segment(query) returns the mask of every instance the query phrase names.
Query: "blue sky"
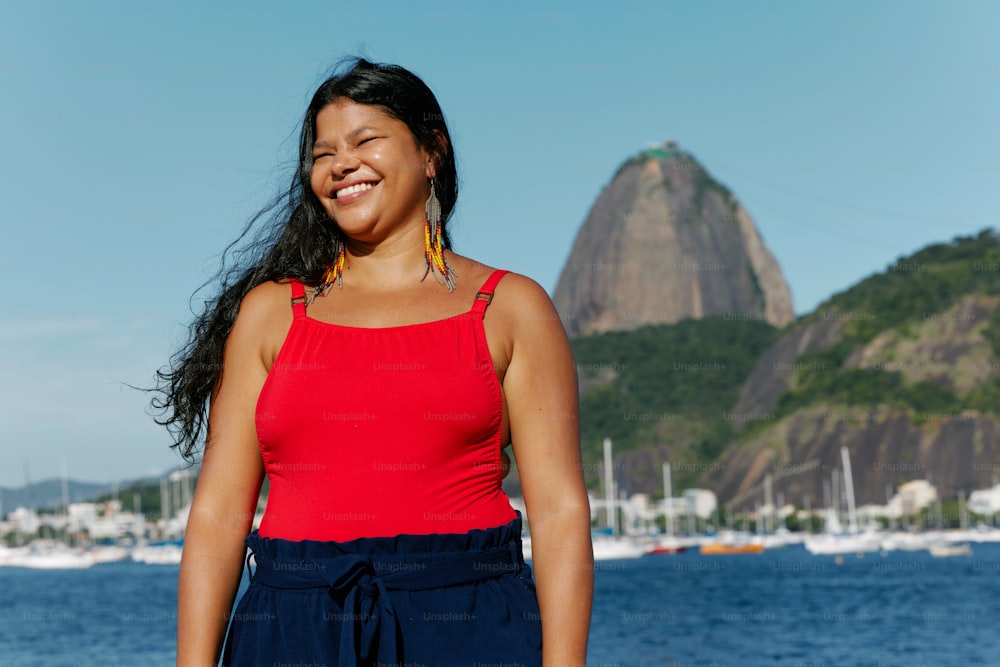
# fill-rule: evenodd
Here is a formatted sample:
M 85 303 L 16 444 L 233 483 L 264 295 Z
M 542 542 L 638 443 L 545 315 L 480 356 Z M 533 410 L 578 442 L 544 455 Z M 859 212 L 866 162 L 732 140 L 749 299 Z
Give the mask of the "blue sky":
M 799 313 L 927 244 L 998 225 L 994 201 L 1000 169 L 1000 51 L 995 38 L 1000 4 L 993 2 L 689 2 L 577 3 L 570 9 L 533 3 L 296 3 L 294 11 L 271 3 L 7 2 L 0 5 L 0 304 L 0 375 L 0 486 L 55 476 L 64 460 L 73 478 L 102 481 L 157 473 L 178 463 L 166 435 L 144 412 L 146 398 L 121 383 L 147 384 L 185 334 L 191 294 L 214 271 L 219 254 L 248 218 L 286 179 L 294 153 L 296 124 L 313 89 L 338 58 L 355 53 L 402 64 L 420 74 L 437 93 L 454 135 L 463 187 L 451 231 L 458 252 L 532 276 L 551 292 L 587 211 L 620 162 L 649 144 L 673 137 L 743 201 L 781 265 Z

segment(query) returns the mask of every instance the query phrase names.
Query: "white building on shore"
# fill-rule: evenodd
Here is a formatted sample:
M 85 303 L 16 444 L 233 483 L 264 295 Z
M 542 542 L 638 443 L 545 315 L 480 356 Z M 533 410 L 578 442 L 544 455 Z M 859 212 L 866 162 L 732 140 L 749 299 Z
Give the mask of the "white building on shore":
M 998 484 L 989 489 L 973 491 L 970 495 L 968 502 L 969 510 L 977 514 L 991 517 L 1000 511 L 1000 484 Z

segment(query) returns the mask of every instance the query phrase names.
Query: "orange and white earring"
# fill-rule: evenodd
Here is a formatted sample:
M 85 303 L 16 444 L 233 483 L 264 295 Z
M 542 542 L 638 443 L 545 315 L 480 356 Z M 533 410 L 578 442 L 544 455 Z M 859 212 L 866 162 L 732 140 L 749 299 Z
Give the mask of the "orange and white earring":
M 343 289 L 342 276 L 346 258 L 346 253 L 345 244 L 339 239 L 335 241 L 337 249 L 336 257 L 332 263 L 327 267 L 323 275 L 321 284 L 314 289 L 311 296 L 306 303 L 310 304 L 317 296 L 321 295 L 325 296 L 334 283 Z
M 421 280 L 425 279 L 428 273 L 433 273 L 438 282 L 448 287 L 449 292 L 454 291 L 455 281 L 455 275 L 445 258 L 442 238 L 443 234 L 442 215 L 441 206 L 435 192 L 434 181 L 430 180 L 431 190 L 425 208 L 425 273 Z

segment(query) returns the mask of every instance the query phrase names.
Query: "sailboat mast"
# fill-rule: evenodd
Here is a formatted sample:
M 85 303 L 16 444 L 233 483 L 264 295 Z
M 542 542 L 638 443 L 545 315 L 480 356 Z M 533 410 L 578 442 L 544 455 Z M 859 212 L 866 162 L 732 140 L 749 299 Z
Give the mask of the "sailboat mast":
M 764 518 L 764 533 L 771 533 L 773 529 L 773 525 L 772 527 L 774 506 L 772 498 L 773 494 L 772 481 L 772 477 L 770 473 L 765 474 L 764 485 L 765 489 L 764 493 L 765 511 Z
M 605 488 L 605 499 L 607 511 L 608 525 L 611 530 L 612 534 L 616 534 L 616 515 L 615 506 L 614 479 L 612 463 L 612 443 L 609 438 L 605 438 L 603 442 L 604 450 Z
M 858 531 L 858 527 L 853 482 L 851 467 L 848 449 L 844 446 L 841 450 L 844 468 L 844 478 L 847 495 L 848 504 L 850 533 L 855 535 Z
M 163 522 L 164 530 L 166 530 L 166 522 L 170 519 L 169 497 L 169 493 L 167 483 L 167 476 L 163 476 L 160 481 L 160 488 L 161 502 L 160 517 Z
M 664 503 L 666 522 L 667 535 L 672 537 L 674 533 L 672 498 L 671 464 L 668 462 L 663 464 L 664 494 L 665 498 Z

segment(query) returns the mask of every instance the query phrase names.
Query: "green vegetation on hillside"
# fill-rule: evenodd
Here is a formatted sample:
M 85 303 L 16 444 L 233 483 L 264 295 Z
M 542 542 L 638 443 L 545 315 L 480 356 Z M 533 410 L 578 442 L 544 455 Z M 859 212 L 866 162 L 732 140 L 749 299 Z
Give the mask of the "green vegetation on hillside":
M 950 308 L 960 297 L 970 294 L 1000 295 L 1000 243 L 995 232 L 987 229 L 974 236 L 956 238 L 951 242 L 929 246 L 908 257 L 901 258 L 884 272 L 869 277 L 849 289 L 834 296 L 800 321 L 804 324 L 825 318 L 835 317 L 844 322 L 842 337 L 832 358 L 842 362 L 851 350 L 869 341 L 882 331 L 909 323 Z
M 884 272 L 870 277 L 830 299 L 799 322 L 803 325 L 823 319 L 836 319 L 844 323 L 839 340 L 830 350 L 809 353 L 796 360 L 805 369 L 830 369 L 823 372 L 805 370 L 798 373 L 791 389 L 780 398 L 774 417 L 781 417 L 803 407 L 821 402 L 860 406 L 889 405 L 898 409 L 913 411 L 916 421 L 925 413 L 951 412 L 969 408 L 995 413 L 1000 412 L 1000 373 L 994 374 L 992 380 L 960 399 L 950 389 L 928 381 L 907 383 L 900 372 L 877 369 L 844 369 L 843 364 L 852 351 L 870 342 L 879 334 L 890 329 L 903 330 L 951 308 L 964 296 L 972 294 L 1000 295 L 1000 245 L 995 231 L 985 230 L 975 236 L 959 237 L 950 242 L 929 246 L 908 257 L 901 258 Z M 1000 311 L 998 307 L 984 334 L 1000 359 Z M 762 426 L 756 424 L 745 431 L 747 436 Z
M 573 348 L 584 390 L 581 402 L 581 436 L 584 460 L 590 482 L 596 482 L 596 462 L 601 460 L 603 438 L 612 438 L 617 454 L 641 448 L 668 446 L 675 461 L 702 464 L 679 469 L 678 483 L 693 482 L 720 453 L 730 433 L 731 423 L 725 416 L 738 399 L 740 389 L 760 356 L 777 338 L 779 331 L 764 321 L 714 317 L 701 320 L 687 320 L 671 325 L 650 326 L 631 331 L 606 333 L 573 340 Z
M 159 518 L 161 514 L 161 490 L 158 482 L 148 481 L 137 481 L 118 490 L 114 496 L 109 493 L 93 498 L 90 502 L 105 503 L 116 497 L 121 503 L 121 510 L 126 511 L 135 511 L 140 510 L 148 517 Z M 193 489 L 195 480 L 192 480 Z

